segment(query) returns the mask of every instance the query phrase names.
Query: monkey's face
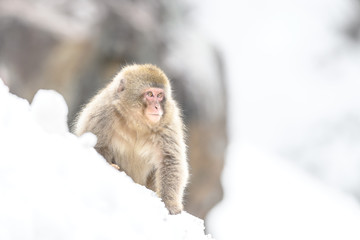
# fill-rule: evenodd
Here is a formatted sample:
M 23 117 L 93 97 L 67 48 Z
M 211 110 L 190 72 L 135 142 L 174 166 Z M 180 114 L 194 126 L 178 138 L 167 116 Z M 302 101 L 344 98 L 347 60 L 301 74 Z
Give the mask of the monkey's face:
M 149 88 L 145 90 L 144 95 L 145 110 L 144 113 L 146 117 L 151 123 L 155 123 L 159 122 L 162 117 L 164 112 L 163 109 L 163 102 L 165 97 L 164 92 L 164 90 L 160 88 L 156 88 L 152 87 L 154 88 Z

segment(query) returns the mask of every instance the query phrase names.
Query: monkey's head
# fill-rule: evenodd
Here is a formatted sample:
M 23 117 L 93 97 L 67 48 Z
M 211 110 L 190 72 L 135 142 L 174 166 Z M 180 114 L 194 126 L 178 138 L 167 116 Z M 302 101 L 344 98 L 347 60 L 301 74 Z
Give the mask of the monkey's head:
M 169 99 L 171 99 L 171 89 L 169 81 L 164 72 L 154 65 L 148 64 L 143 65 L 131 65 L 124 67 L 116 77 L 118 87 L 117 92 L 121 104 L 126 103 L 126 109 L 129 109 L 133 113 L 143 115 L 136 120 L 145 119 L 146 122 L 152 125 L 160 122 L 166 112 L 166 104 Z

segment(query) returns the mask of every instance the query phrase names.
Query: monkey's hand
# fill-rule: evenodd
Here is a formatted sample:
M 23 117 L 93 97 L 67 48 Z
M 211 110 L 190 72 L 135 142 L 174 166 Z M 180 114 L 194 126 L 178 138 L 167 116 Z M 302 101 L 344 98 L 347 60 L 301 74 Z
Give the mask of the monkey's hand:
M 182 209 L 182 206 L 176 205 L 168 205 L 165 203 L 166 206 L 168 210 L 171 215 L 175 215 L 181 213 Z

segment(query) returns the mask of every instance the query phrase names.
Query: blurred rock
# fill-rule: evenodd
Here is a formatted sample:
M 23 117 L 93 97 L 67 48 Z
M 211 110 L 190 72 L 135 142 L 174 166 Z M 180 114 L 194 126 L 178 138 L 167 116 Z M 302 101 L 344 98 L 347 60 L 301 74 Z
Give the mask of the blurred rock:
M 56 0 L 52 1 L 40 0 L 27 1 L 13 0 L 1 0 L 0 5 L 0 76 L 9 81 L 10 90 L 20 96 L 31 100 L 39 88 L 55 89 L 63 95 L 69 106 L 69 123 L 73 120 L 75 114 L 83 104 L 111 79 L 125 63 L 154 63 L 165 71 L 173 83 L 175 96 L 184 110 L 185 119 L 188 131 L 189 158 L 191 169 L 191 180 L 186 198 L 186 210 L 199 217 L 204 218 L 209 210 L 222 199 L 222 190 L 220 178 L 224 162 L 224 153 L 227 145 L 226 124 L 226 94 L 224 84 L 224 76 L 221 57 L 215 48 L 186 23 L 186 8 L 180 1 L 152 0 L 145 1 L 107 0 Z

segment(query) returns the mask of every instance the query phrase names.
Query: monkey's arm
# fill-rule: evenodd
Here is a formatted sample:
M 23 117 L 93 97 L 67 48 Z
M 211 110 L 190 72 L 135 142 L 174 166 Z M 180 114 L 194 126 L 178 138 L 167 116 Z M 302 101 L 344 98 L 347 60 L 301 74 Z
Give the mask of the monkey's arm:
M 162 198 L 167 208 L 171 214 L 177 214 L 181 212 L 183 208 L 182 200 L 183 198 L 183 193 L 187 183 L 188 179 L 188 167 L 186 157 L 186 147 L 182 135 L 179 136 L 179 131 L 173 131 L 170 129 L 168 129 L 167 134 L 162 135 L 163 147 L 163 159 L 158 170 L 157 185 L 157 191 L 158 195 Z

